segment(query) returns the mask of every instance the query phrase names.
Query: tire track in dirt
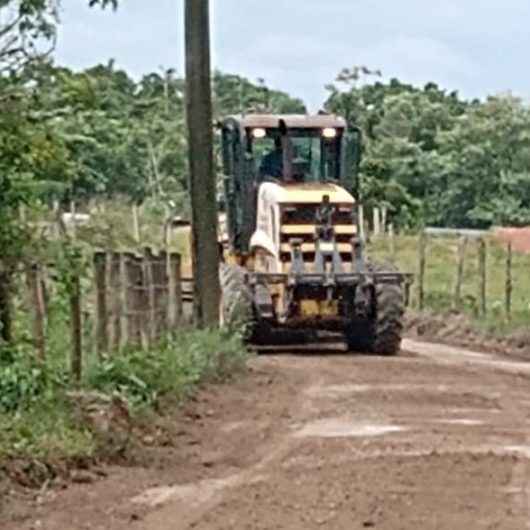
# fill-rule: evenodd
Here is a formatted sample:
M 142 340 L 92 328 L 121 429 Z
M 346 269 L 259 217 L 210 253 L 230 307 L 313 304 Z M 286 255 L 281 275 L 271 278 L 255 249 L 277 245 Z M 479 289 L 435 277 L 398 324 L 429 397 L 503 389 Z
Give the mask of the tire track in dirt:
M 206 513 L 221 503 L 228 490 L 251 484 L 260 479 L 267 473 L 267 467 L 273 462 L 281 459 L 289 453 L 295 443 L 290 429 L 275 436 L 260 447 L 259 452 L 265 455 L 258 463 L 239 473 L 220 479 L 207 480 L 195 484 L 150 490 L 132 499 L 133 503 L 142 504 L 158 509 L 136 527 L 140 530 L 168 530 L 168 521 L 173 521 L 171 530 L 179 530 L 192 527 Z M 310 416 L 313 411 L 313 402 L 306 399 L 307 392 L 302 388 L 300 393 L 293 402 L 290 415 L 299 419 Z M 321 379 L 308 381 L 305 385 L 309 388 L 321 384 Z
M 406 340 L 404 347 L 436 361 L 457 365 L 462 364 L 469 364 L 508 373 L 530 375 L 530 363 L 510 361 L 501 358 L 497 355 L 470 351 L 457 347 L 439 345 Z M 525 432 L 523 444 L 518 446 L 507 446 L 501 449 L 500 453 L 512 454 L 515 458 L 510 482 L 506 489 L 506 493 L 513 496 L 514 511 L 523 518 L 525 528 L 530 529 L 530 433 Z M 521 403 L 510 398 L 508 393 L 503 398 L 506 405 L 504 409 L 508 411 L 520 411 Z M 515 416 L 513 421 L 517 423 L 519 416 Z M 500 452 L 496 447 L 490 450 Z

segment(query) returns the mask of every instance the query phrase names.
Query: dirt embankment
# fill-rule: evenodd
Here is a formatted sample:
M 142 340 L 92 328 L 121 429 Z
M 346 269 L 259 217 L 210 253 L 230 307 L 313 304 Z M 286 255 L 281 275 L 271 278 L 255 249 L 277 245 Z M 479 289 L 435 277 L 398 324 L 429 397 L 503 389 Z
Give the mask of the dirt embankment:
M 409 337 L 429 341 L 442 343 L 495 353 L 530 361 L 530 329 L 520 329 L 504 335 L 483 331 L 468 316 L 457 313 L 438 314 L 429 312 L 418 313 L 414 312 L 408 312 L 406 322 L 406 332 Z

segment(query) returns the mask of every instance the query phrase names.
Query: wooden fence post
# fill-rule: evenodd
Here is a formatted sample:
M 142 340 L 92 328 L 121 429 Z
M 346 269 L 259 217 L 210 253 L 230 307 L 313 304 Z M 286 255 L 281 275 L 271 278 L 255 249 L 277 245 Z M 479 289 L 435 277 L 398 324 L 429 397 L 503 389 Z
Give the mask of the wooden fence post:
M 30 298 L 30 302 L 33 312 L 33 336 L 34 344 L 38 357 L 41 361 L 45 361 L 46 353 L 45 328 L 45 305 L 41 279 L 40 268 L 38 264 L 31 264 L 26 271 L 26 280 Z
M 53 216 L 53 220 L 52 231 L 54 239 L 59 240 L 61 236 L 61 227 L 60 218 L 61 214 L 60 209 L 60 204 L 58 200 L 54 198 L 52 208 Z
M 174 289 L 174 282 L 171 265 L 172 265 L 171 258 L 172 254 L 169 248 L 167 246 L 165 255 L 166 261 L 165 266 L 165 270 L 167 281 L 167 296 L 168 294 L 167 307 L 166 322 L 167 332 L 170 333 L 173 329 L 175 324 L 176 318 L 176 306 L 175 301 L 173 297 Z
M 134 203 L 132 207 L 133 233 L 133 237 L 136 243 L 139 243 L 141 239 L 140 223 L 139 216 L 138 206 Z
M 167 329 L 168 299 L 167 253 L 161 252 L 156 256 L 150 248 L 145 248 L 145 272 L 146 284 L 148 295 L 149 323 L 149 334 L 152 344 L 159 340 Z
M 384 204 L 381 208 L 381 230 L 384 236 L 387 232 L 388 214 L 388 207 Z
M 486 295 L 487 287 L 487 269 L 486 264 L 487 258 L 486 254 L 487 249 L 485 240 L 481 238 L 478 243 L 479 246 L 478 251 L 478 256 L 479 264 L 478 262 L 479 276 L 479 314 L 484 317 L 487 313 L 487 293 Z
M 77 237 L 77 219 L 76 217 L 77 213 L 76 208 L 76 204 L 74 200 L 73 199 L 70 203 L 70 209 L 72 218 L 71 225 L 71 236 L 74 241 Z
M 424 230 L 422 230 L 419 240 L 419 256 L 418 279 L 418 308 L 421 312 L 424 308 L 425 304 L 425 293 L 424 289 L 425 281 L 426 257 L 427 238 L 426 234 Z
M 129 302 L 128 274 L 127 267 L 127 255 L 124 253 L 114 254 L 114 258 L 119 260 L 118 266 L 119 282 L 119 307 L 118 322 L 115 324 L 119 325 L 119 348 L 123 349 L 129 344 L 129 321 L 130 321 L 128 312 Z
M 378 237 L 381 233 L 381 223 L 380 210 L 378 207 L 374 207 L 373 210 L 373 233 L 374 237 Z
M 358 224 L 359 236 L 363 242 L 366 240 L 365 225 L 364 207 L 363 204 L 359 204 L 358 209 Z
M 12 286 L 12 278 L 10 272 L 2 269 L 2 263 L 0 257 L 0 342 L 11 343 L 13 336 L 13 329 Z
M 388 235 L 389 249 L 391 262 L 394 264 L 396 261 L 396 244 L 394 226 L 391 222 L 388 226 Z
M 71 372 L 74 380 L 78 383 L 81 381 L 82 373 L 82 322 L 81 295 L 80 278 L 76 272 L 71 278 L 71 282 L 70 290 L 71 334 L 72 343 Z
M 172 219 L 170 215 L 169 217 L 169 214 L 164 223 L 163 232 L 163 237 L 164 247 L 166 251 L 166 252 L 170 253 L 170 248 L 172 244 L 172 240 L 173 232 L 171 223 Z
M 512 267 L 513 257 L 512 244 L 510 241 L 507 246 L 506 269 L 505 299 L 506 316 L 509 321 L 511 319 L 512 307 L 512 292 L 513 288 L 512 273 Z
M 167 316 L 169 312 L 169 281 L 167 271 L 167 254 L 164 250 L 154 259 L 152 271 L 154 280 L 155 302 L 156 315 L 155 316 L 157 341 L 166 335 L 169 329 Z
M 453 308 L 455 310 L 459 310 L 461 306 L 461 298 L 463 279 L 464 275 L 465 257 L 468 242 L 468 238 L 464 236 L 459 240 L 457 254 L 457 271 L 455 285 L 454 289 Z
M 107 252 L 107 265 L 106 270 L 107 284 L 108 316 L 109 342 L 108 347 L 110 351 L 119 351 L 121 344 L 121 334 L 122 330 L 121 321 L 122 310 L 124 306 L 122 299 L 120 268 L 120 253 Z
M 126 275 L 127 303 L 126 311 L 127 321 L 127 344 L 133 344 L 136 346 L 144 346 L 147 339 L 144 332 L 144 315 L 146 304 L 144 304 L 144 288 L 142 260 L 132 253 L 126 253 L 125 265 Z
M 101 356 L 108 351 L 109 342 L 108 331 L 108 318 L 107 295 L 107 254 L 104 252 L 96 252 L 94 255 L 94 272 L 96 288 L 96 310 L 97 314 L 96 325 L 96 346 L 98 355 Z
M 145 334 L 148 339 L 148 344 L 144 344 L 144 347 L 149 348 L 149 344 L 154 344 L 156 341 L 156 291 L 154 273 L 154 267 L 155 257 L 151 248 L 147 247 L 144 250 L 143 265 L 144 277 L 144 285 L 147 304 L 143 307 L 147 314 L 147 319 L 145 330 Z

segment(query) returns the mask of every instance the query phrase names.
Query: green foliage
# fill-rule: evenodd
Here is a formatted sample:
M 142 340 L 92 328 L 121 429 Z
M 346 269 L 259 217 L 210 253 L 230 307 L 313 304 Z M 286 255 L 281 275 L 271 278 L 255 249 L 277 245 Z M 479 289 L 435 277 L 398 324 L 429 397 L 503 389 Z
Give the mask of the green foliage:
M 70 404 L 62 396 L 54 396 L 53 399 L 42 399 L 31 408 L 20 410 L 15 414 L 0 414 L 0 461 L 11 458 L 26 458 L 33 462 L 39 459 L 82 459 L 93 456 L 96 445 L 89 430 L 82 427 L 76 419 Z M 48 479 L 47 474 L 42 480 Z
M 171 205 L 181 214 L 188 209 L 187 142 L 184 109 L 185 84 L 183 79 L 176 77 L 172 69 L 145 76 L 137 83 L 124 72 L 115 68 L 113 61 L 77 73 L 65 68 L 55 67 L 45 61 L 34 62 L 9 82 L 5 79 L 6 86 L 17 89 L 17 97 L 11 104 L 11 112 L 0 116 L 0 149 L 7 154 L 0 163 L 0 185 L 11 211 L 5 213 L 12 219 L 19 203 L 35 200 L 50 202 L 53 198 L 65 203 L 71 200 L 85 202 L 94 197 L 123 198 L 139 204 L 151 199 Z M 215 116 L 237 113 L 260 103 L 274 112 L 304 112 L 303 102 L 291 98 L 286 94 L 268 89 L 264 84 L 255 85 L 246 79 L 217 72 L 215 76 Z
M 205 381 L 219 381 L 234 376 L 244 365 L 248 355 L 240 340 L 217 331 L 182 331 L 178 336 L 150 351 L 133 350 L 110 356 L 103 360 L 92 358 L 81 390 L 96 391 L 111 396 L 118 394 L 128 402 L 133 411 L 157 406 L 161 400 L 180 400 Z M 94 453 L 96 445 L 91 434 L 73 413 L 73 404 L 67 396 L 71 386 L 65 374 L 63 363 L 57 361 L 54 356 L 44 365 L 32 359 L 28 351 L 3 352 L 3 361 L 0 365 L 0 461 L 6 457 L 89 457 Z
M 247 355 L 243 346 L 237 337 L 227 336 L 211 331 L 195 331 L 183 333 L 159 348 L 150 352 L 132 351 L 124 355 L 107 357 L 103 362 L 96 362 L 91 366 L 87 379 L 89 386 L 108 394 L 118 393 L 125 397 L 134 405 L 153 405 L 162 397 L 173 396 L 179 398 L 200 382 L 206 379 L 227 377 L 233 375 L 244 364 Z
M 114 9 L 117 9 L 118 5 L 118 0 L 89 0 L 89 6 L 91 7 L 98 6 L 102 8 L 110 7 Z
M 43 392 L 47 385 L 45 373 L 42 366 L 32 366 L 25 363 L 11 363 L 5 365 L 0 368 L 0 409 L 4 412 L 9 412 L 29 405 L 37 401 Z
M 58 19 L 58 0 L 0 0 L 0 9 L 2 9 L 2 18 L 0 22 L 0 75 L 9 74 L 16 72 L 40 56 L 50 52 L 54 46 L 54 39 L 56 35 L 56 26 Z
M 37 362 L 24 351 L 24 355 L 16 354 L 4 350 L 2 357 L 3 361 L 0 365 L 0 413 L 12 412 L 16 410 L 29 408 L 33 406 L 50 390 L 58 383 L 58 379 L 44 364 Z
M 482 103 L 462 101 L 456 92 L 448 93 L 431 83 L 420 89 L 394 79 L 387 84 L 379 82 L 359 86 L 360 70 L 344 71 L 337 80 L 337 85 L 329 85 L 330 95 L 326 105 L 327 109 L 344 115 L 350 123 L 357 123 L 363 129 L 365 138 L 364 159 L 362 164 L 363 200 L 368 206 L 387 204 L 397 226 L 408 228 L 425 224 L 437 226 L 487 228 L 493 225 L 523 225 L 530 222 L 530 109 L 519 100 L 510 96 L 491 97 Z M 341 90 L 339 84 L 346 83 L 346 90 Z M 372 73 L 365 68 L 364 75 Z
M 272 90 L 267 87 L 263 79 L 259 79 L 256 85 L 240 75 L 226 75 L 216 70 L 214 77 L 214 114 L 218 118 L 232 114 L 242 114 L 251 110 L 283 114 L 304 114 L 307 110 L 302 100 L 294 98 L 283 92 Z

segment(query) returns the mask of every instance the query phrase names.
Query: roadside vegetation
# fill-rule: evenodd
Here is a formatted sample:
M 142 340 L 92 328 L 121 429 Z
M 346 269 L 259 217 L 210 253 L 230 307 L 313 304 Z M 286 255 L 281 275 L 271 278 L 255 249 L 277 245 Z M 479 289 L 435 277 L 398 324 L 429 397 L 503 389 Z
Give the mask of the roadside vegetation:
M 198 331 L 188 330 L 178 334 L 150 351 L 134 350 L 101 359 L 92 358 L 80 386 L 71 381 L 65 357 L 57 353 L 44 364 L 34 359 L 30 352 L 21 347 L 14 351 L 3 349 L 2 354 L 4 361 L 0 363 L 0 467 L 13 459 L 41 460 L 46 463 L 63 460 L 80 461 L 98 457 L 103 453 L 122 451 L 124 446 L 102 445 L 101 429 L 90 420 L 90 414 L 108 414 L 111 404 L 118 402 L 130 422 L 128 429 L 133 428 L 135 420 L 152 411 L 162 411 L 164 406 L 177 404 L 204 382 L 220 382 L 232 377 L 243 369 L 248 354 L 237 336 L 229 336 L 217 331 Z M 120 425 L 107 425 L 108 435 Z

